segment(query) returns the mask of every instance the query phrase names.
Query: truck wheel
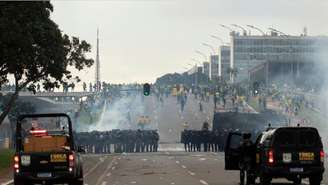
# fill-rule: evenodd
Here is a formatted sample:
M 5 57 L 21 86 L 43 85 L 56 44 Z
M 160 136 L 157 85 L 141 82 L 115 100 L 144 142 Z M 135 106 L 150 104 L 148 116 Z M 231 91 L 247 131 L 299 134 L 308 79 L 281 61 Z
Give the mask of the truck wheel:
M 265 175 L 261 175 L 260 178 L 260 185 L 270 185 L 271 183 L 272 178 L 271 180 L 271 178 Z
M 320 185 L 322 180 L 322 175 L 316 175 L 309 178 L 309 180 L 310 183 L 308 184 L 313 185 Z

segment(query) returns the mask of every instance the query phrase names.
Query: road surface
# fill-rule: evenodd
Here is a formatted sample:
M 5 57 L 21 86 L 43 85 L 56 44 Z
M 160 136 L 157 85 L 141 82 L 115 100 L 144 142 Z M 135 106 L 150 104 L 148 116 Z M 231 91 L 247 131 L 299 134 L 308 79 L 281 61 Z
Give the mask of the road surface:
M 132 185 L 136 184 L 143 185 L 221 185 L 238 185 L 238 172 L 224 170 L 224 157 L 223 153 L 203 153 L 169 152 L 160 152 L 158 153 L 122 154 L 120 155 L 92 156 L 93 160 L 100 162 L 96 163 L 93 162 L 85 165 L 85 184 L 92 185 Z M 291 184 L 283 179 L 273 180 L 273 185 L 283 185 Z M 304 185 L 308 184 L 308 180 L 304 180 L 302 184 Z

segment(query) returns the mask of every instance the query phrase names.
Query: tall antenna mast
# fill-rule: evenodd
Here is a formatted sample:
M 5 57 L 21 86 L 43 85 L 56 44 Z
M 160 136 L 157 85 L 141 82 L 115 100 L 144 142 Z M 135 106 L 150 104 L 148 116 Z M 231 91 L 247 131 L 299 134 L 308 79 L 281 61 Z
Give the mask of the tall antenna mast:
M 96 70 L 95 77 L 96 91 L 100 91 L 100 68 L 99 53 L 99 30 L 97 27 L 97 44 L 96 59 Z

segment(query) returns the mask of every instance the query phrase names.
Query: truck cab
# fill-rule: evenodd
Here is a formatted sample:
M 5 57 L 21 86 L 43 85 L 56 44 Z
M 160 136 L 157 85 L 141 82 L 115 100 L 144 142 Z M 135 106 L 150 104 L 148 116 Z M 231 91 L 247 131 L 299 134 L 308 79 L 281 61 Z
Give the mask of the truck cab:
M 57 183 L 65 183 L 77 185 L 83 185 L 83 177 L 82 160 L 79 151 L 77 151 L 74 140 L 71 121 L 69 116 L 65 114 L 34 114 L 32 115 L 23 115 L 19 117 L 16 127 L 16 150 L 14 158 L 14 184 L 17 185 L 40 183 L 50 184 Z

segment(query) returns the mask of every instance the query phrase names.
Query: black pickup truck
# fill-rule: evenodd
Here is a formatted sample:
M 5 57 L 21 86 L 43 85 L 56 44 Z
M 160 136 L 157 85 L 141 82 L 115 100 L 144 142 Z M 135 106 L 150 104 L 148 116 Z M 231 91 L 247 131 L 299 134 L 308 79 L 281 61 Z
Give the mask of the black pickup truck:
M 261 185 L 270 185 L 272 178 L 285 178 L 295 184 L 300 184 L 303 178 L 309 178 L 309 185 L 320 185 L 324 171 L 324 160 L 325 156 L 321 139 L 319 134 L 316 128 L 308 127 L 282 127 L 278 128 L 271 128 L 260 134 L 254 144 L 253 160 L 247 178 L 250 182 L 254 182 L 255 179 L 259 177 Z M 239 147 L 242 140 L 242 134 L 234 132 L 235 133 L 229 133 L 226 143 L 225 150 L 225 170 L 240 170 L 240 165 L 239 163 L 242 158 L 240 149 Z
M 44 114 L 22 115 L 18 119 L 16 127 L 16 150 L 14 158 L 14 185 L 27 185 L 37 183 L 45 184 L 62 183 L 67 183 L 70 185 L 83 185 L 83 175 L 82 160 L 79 152 L 84 152 L 81 147 L 78 151 L 76 148 L 72 132 L 72 124 L 69 115 L 58 113 L 60 114 Z

